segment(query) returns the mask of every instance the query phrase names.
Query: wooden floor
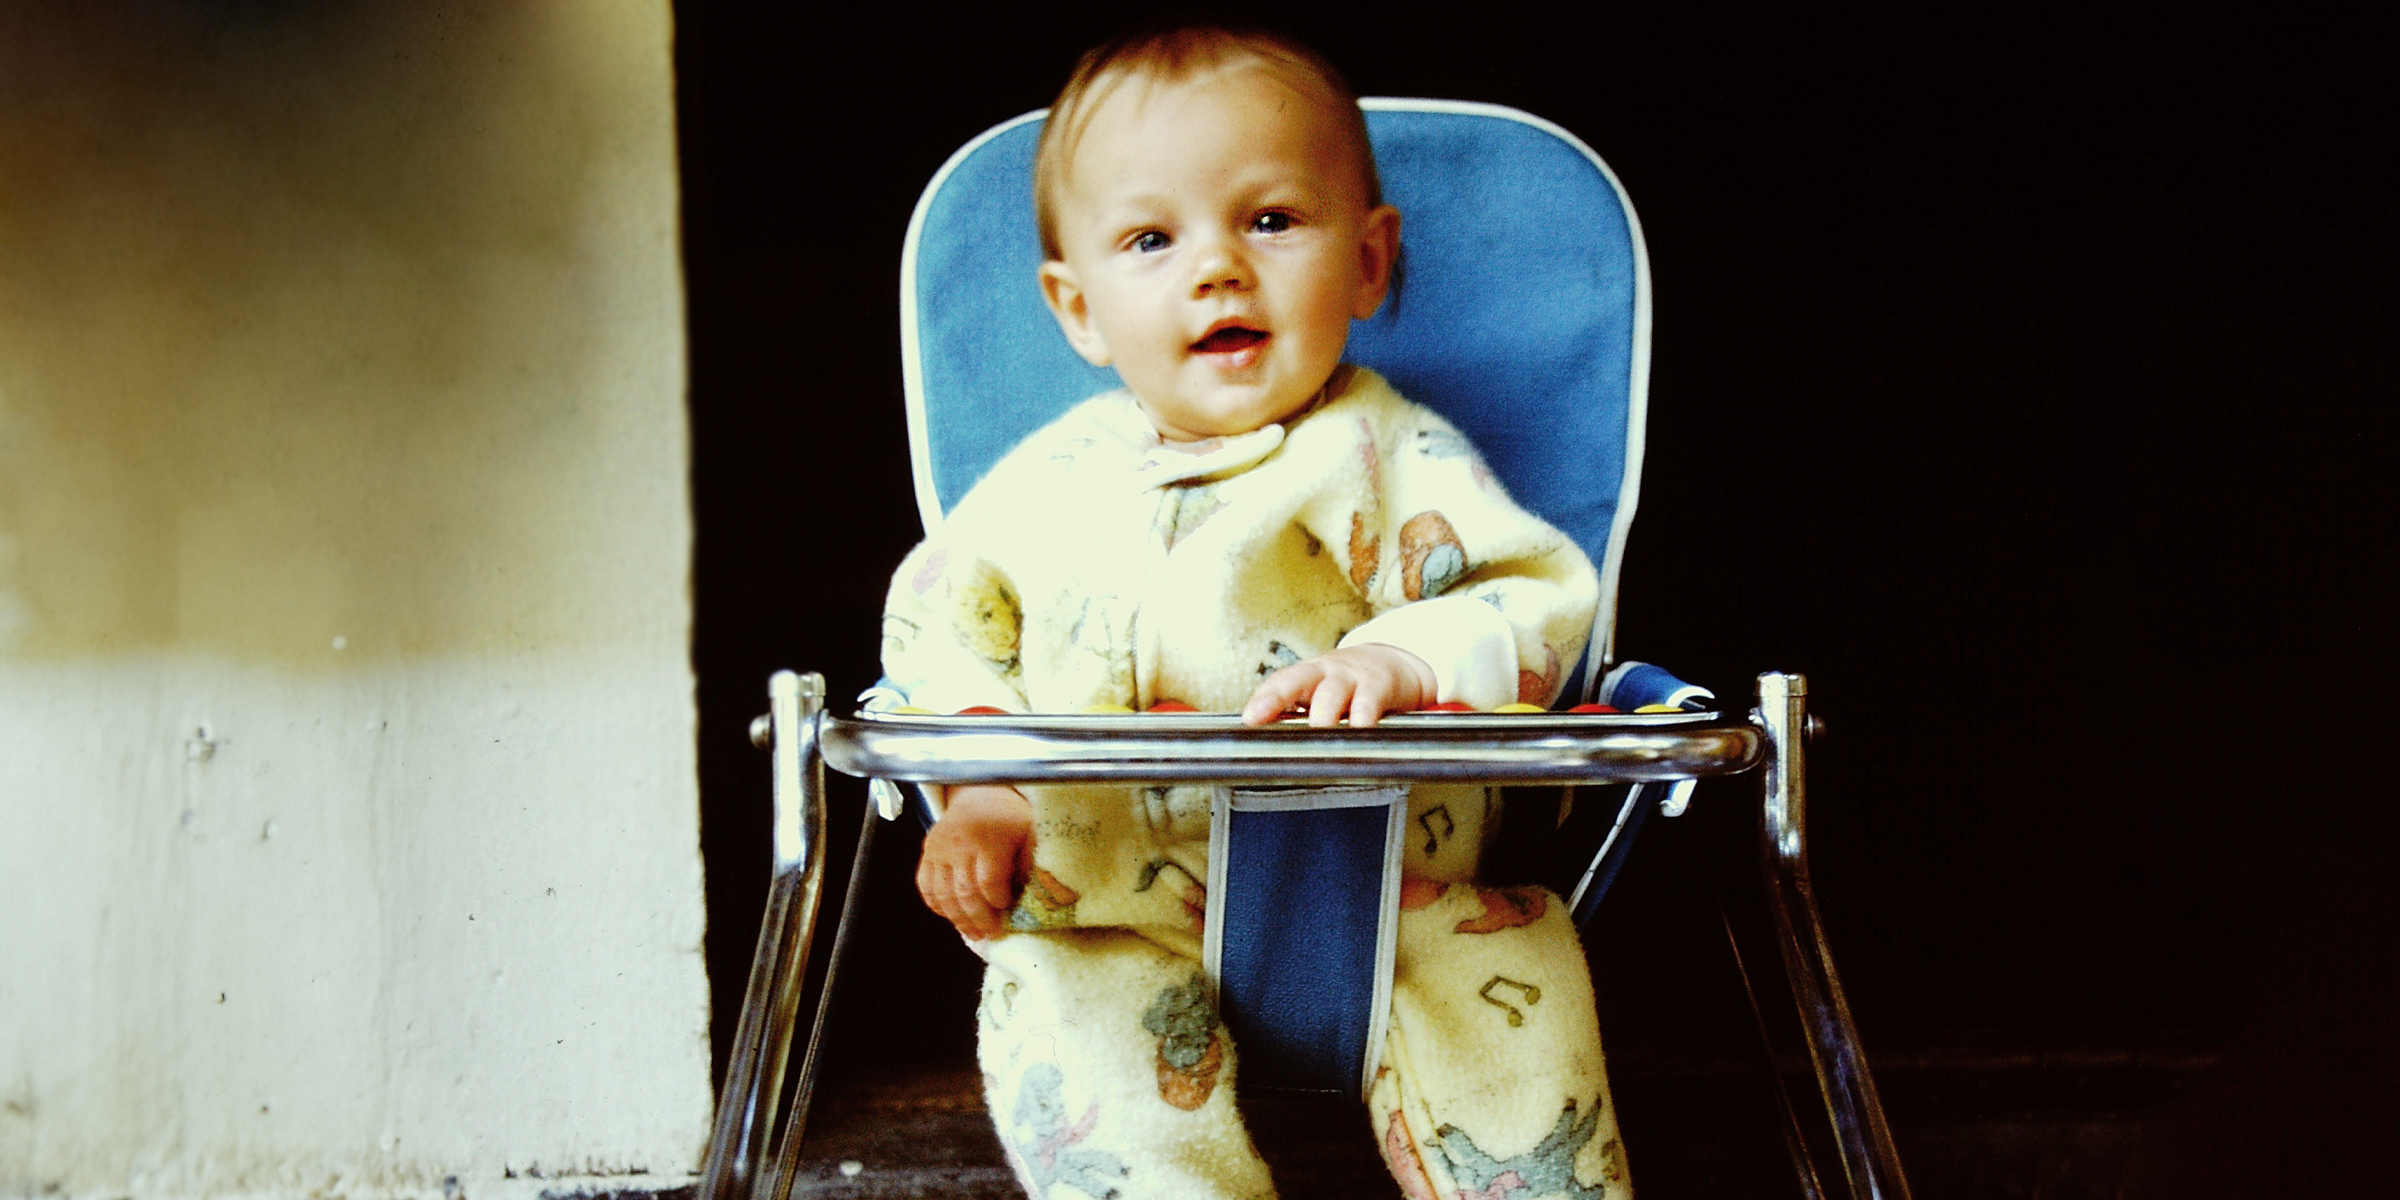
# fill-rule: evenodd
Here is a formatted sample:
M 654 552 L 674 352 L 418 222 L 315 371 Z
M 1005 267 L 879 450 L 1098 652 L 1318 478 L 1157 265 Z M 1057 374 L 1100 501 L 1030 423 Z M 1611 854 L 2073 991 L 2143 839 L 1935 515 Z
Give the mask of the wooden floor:
M 2145 1122 L 2166 1108 L 2212 1060 L 2198 1053 L 2024 1053 L 1963 1051 L 1878 1060 L 1876 1070 L 1912 1189 L 1927 1200 L 2077 1200 L 2118 1196 Z M 812 1110 L 803 1174 L 794 1195 L 850 1198 L 1019 1197 L 983 1108 L 971 1066 L 920 1068 L 878 1079 L 829 1079 Z M 1612 1057 L 1613 1083 L 1639 1195 L 1647 1199 L 1799 1196 L 1763 1069 L 1718 1055 L 1655 1049 Z M 1375 1155 L 1364 1112 L 1352 1103 L 1266 1098 L 1244 1101 L 1250 1125 L 1285 1197 L 1389 1199 L 1397 1194 Z M 1814 1105 L 1813 1083 L 1797 1063 L 1787 1063 L 1794 1103 Z M 1839 1165 L 1820 1147 L 1818 1169 L 1838 1175 Z M 1840 1180 L 1828 1178 L 1829 1193 L 1841 1194 Z

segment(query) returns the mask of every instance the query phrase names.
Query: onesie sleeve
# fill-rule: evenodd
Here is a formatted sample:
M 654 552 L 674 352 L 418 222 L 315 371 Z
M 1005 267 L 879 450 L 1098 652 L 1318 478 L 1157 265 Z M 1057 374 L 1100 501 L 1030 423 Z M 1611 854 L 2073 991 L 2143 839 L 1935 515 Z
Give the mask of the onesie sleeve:
M 1311 535 L 1327 546 L 1375 616 L 1346 635 L 1343 645 L 1373 642 L 1398 646 L 1428 661 L 1441 681 L 1442 698 L 1485 709 L 1516 700 L 1548 706 L 1556 699 L 1590 635 L 1598 599 L 1597 574 L 1573 540 L 1511 501 L 1470 443 L 1439 415 L 1400 398 L 1368 374 L 1347 403 L 1317 415 L 1341 418 L 1333 430 L 1347 440 L 1346 459 L 1331 472 L 1337 482 L 1316 496 L 1301 518 Z
M 945 714 L 980 705 L 1021 713 L 1029 710 L 1020 666 L 1021 612 L 1015 589 L 998 566 L 937 536 L 921 544 L 901 563 L 888 592 L 882 623 L 882 662 L 887 677 L 908 697 L 910 705 Z
M 1509 622 L 1495 608 L 1465 596 L 1445 596 L 1391 609 L 1350 631 L 1338 644 L 1343 648 L 1364 644 L 1389 645 L 1412 653 L 1433 668 L 1437 679 L 1436 702 L 1462 702 L 1476 709 L 1491 709 L 1519 698 L 1517 639 Z

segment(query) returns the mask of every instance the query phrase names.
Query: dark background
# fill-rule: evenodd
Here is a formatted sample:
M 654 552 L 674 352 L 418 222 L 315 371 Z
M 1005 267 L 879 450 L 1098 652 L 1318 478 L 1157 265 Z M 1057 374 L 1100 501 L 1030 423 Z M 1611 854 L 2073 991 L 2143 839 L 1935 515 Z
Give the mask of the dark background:
M 1832 733 L 1811 761 L 1817 889 L 1869 1047 L 2195 1048 L 2273 1063 L 2274 1086 L 2228 1085 L 2255 1109 L 2280 1086 L 2336 1122 L 2387 1114 L 2392 1047 L 2391 607 L 2394 547 L 2392 136 L 2360 31 L 2310 26 L 2132 27 L 2031 18 L 1949 31 L 1887 23 L 1591 28 L 1504 3 L 1410 25 L 1383 8 L 1319 6 L 1290 25 L 1341 65 L 1361 93 L 1498 101 L 1560 122 L 1607 158 L 1639 207 L 1654 273 L 1656 318 L 1647 473 L 1624 575 L 1620 646 L 1739 697 L 1759 669 L 1803 670 Z M 876 618 L 887 575 L 918 534 L 906 460 L 897 336 L 897 254 L 917 192 L 953 149 L 990 124 L 1047 103 L 1077 55 L 1130 11 L 889 6 L 846 14 L 690 0 L 677 5 L 698 550 L 695 584 L 710 955 L 720 1068 L 767 881 L 767 763 L 744 739 L 772 668 L 820 670 L 841 702 L 875 679 Z M 857 974 L 845 982 L 835 1063 L 967 1060 L 975 962 L 912 899 L 913 829 L 888 826 Z M 1612 1040 L 1740 1037 L 1699 995 L 1722 948 L 1636 931 L 1605 934 L 1603 1011 Z M 1626 918 L 1675 910 L 1655 862 L 1637 855 Z M 837 890 L 864 790 L 838 779 L 833 791 Z M 1701 799 L 1739 844 L 1751 794 L 1714 784 Z

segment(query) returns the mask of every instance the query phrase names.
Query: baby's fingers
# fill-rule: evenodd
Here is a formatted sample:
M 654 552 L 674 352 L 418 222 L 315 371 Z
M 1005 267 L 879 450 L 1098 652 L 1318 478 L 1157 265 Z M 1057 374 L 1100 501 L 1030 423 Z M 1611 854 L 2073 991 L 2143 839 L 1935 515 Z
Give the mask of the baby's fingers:
M 983 940 L 993 937 L 1000 931 L 1001 915 L 996 906 L 988 902 L 976 878 L 967 870 L 959 869 L 954 874 L 948 912 L 943 913 L 961 933 L 974 940 Z
M 1273 722 L 1297 706 L 1301 700 L 1315 692 L 1324 676 L 1323 669 L 1312 660 L 1289 666 L 1275 672 L 1262 681 L 1242 710 L 1244 724 L 1259 725 Z
M 996 854 L 985 853 L 977 856 L 971 865 L 971 887 L 976 896 L 991 909 L 1005 910 L 1014 906 L 1015 861 L 1014 856 L 1006 858 Z
M 1390 680 L 1370 677 L 1359 682 L 1348 698 L 1347 706 L 1350 725 L 1355 728 L 1373 727 L 1383 714 L 1393 710 L 1394 685 Z
M 1354 697 L 1362 695 L 1357 681 L 1344 674 L 1328 673 L 1315 689 L 1308 702 L 1309 722 L 1314 727 L 1330 727 L 1336 725 L 1346 713 L 1352 710 Z M 1352 712 L 1353 724 L 1357 724 L 1356 714 Z M 1370 709 L 1369 724 L 1373 720 Z
M 946 910 L 951 890 L 948 883 L 948 874 L 943 864 L 931 855 L 921 857 L 915 880 L 921 899 L 928 909 L 948 919 L 949 914 Z
M 965 936 L 975 939 L 989 938 L 995 920 L 965 873 L 952 865 L 929 859 L 921 862 L 916 881 L 921 898 L 929 910 L 951 924 Z

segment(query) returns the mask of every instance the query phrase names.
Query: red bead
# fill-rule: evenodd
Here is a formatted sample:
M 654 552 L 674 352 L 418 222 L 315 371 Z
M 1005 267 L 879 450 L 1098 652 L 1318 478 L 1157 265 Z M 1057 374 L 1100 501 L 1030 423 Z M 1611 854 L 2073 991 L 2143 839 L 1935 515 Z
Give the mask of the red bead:
M 1612 714 L 1621 711 L 1607 704 L 1581 704 L 1572 707 L 1566 711 L 1573 714 Z
M 1010 715 L 1005 709 L 986 705 L 978 705 L 964 708 L 957 711 L 956 715 Z
M 1193 707 L 1178 700 L 1162 699 L 1151 705 L 1147 711 L 1153 713 L 1193 713 L 1198 711 Z

